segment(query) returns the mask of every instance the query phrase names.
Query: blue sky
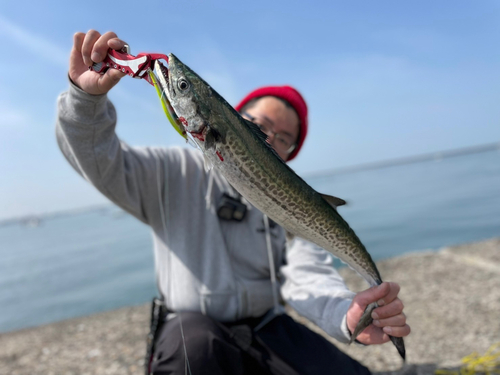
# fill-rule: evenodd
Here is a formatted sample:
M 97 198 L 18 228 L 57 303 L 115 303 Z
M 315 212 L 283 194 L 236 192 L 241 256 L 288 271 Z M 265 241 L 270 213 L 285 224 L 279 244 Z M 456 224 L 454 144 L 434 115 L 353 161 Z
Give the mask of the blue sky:
M 24 2 L 3 0 L 0 12 L 0 45 L 3 57 L 0 61 L 0 219 L 88 206 L 107 202 L 68 166 L 56 145 L 54 133 L 57 96 L 67 88 L 67 62 L 74 32 L 93 28 L 103 32 L 113 30 L 131 45 L 132 53 L 147 52 L 174 53 L 204 78 L 233 105 L 255 87 L 270 84 L 291 84 L 300 90 L 310 106 L 310 132 L 301 154 L 290 166 L 300 174 L 374 161 L 500 141 L 500 51 L 498 47 L 500 3 L 493 1 L 377 1 L 318 1 L 314 2 L 284 1 L 220 2 L 198 1 L 96 2 L 94 6 L 88 2 L 46 1 L 28 5 Z M 118 135 L 131 145 L 183 145 L 183 140 L 172 130 L 161 109 L 154 89 L 145 82 L 126 78 L 109 94 L 118 111 Z

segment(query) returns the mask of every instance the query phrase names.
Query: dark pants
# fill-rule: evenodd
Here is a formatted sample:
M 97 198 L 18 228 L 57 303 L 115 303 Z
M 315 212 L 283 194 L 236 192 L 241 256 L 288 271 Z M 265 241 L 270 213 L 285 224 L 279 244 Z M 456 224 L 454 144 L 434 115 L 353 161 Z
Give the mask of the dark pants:
M 259 323 L 261 319 L 247 319 L 231 324 L 223 324 L 198 313 L 185 312 L 181 315 L 182 327 L 178 316 L 165 323 L 158 338 L 152 364 L 152 374 L 190 374 L 194 375 L 217 374 L 237 375 L 274 374 L 286 375 L 333 374 L 370 374 L 368 369 L 342 352 L 322 337 L 286 315 L 277 316 L 257 332 L 253 332 L 253 328 Z M 186 350 L 188 361 L 185 360 L 184 350 Z M 182 337 L 183 331 L 185 346 Z

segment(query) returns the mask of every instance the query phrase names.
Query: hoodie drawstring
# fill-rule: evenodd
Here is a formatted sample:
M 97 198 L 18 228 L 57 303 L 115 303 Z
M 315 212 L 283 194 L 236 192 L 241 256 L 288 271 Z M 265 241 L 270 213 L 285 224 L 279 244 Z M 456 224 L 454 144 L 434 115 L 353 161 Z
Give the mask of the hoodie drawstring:
M 209 210 L 211 206 L 211 198 L 213 187 L 213 181 L 214 179 L 213 172 L 214 171 L 210 170 L 208 172 L 208 182 L 207 191 L 205 197 L 206 205 L 206 209 Z
M 277 286 L 276 273 L 273 254 L 272 249 L 270 228 L 268 216 L 266 215 L 263 216 L 265 232 L 267 249 L 269 263 L 270 269 L 271 282 L 272 286 L 273 298 L 274 311 L 277 315 L 279 312 L 279 303 L 277 290 Z

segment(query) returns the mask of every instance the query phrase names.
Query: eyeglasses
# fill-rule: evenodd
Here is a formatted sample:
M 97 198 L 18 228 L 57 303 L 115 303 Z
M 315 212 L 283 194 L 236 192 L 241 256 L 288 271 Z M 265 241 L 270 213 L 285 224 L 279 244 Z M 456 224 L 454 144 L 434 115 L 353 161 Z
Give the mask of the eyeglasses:
M 273 136 L 277 143 L 272 145 L 279 151 L 288 154 L 292 153 L 295 149 L 297 145 L 294 142 L 290 141 L 290 136 L 286 134 L 273 131 L 270 126 L 263 125 L 261 120 L 243 111 L 242 115 L 258 126 L 261 131 L 270 137 Z

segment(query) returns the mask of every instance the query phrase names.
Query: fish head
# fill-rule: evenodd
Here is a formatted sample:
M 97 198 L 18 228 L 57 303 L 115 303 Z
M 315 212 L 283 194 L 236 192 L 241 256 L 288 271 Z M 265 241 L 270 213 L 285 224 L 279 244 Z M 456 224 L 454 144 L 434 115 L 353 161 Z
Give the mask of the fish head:
M 196 139 L 203 139 L 203 135 L 207 129 L 211 112 L 210 108 L 210 104 L 206 99 L 212 96 L 212 91 L 209 85 L 187 66 L 180 61 L 175 55 L 169 53 L 169 62 L 167 87 L 166 94 L 169 101 L 177 116 L 184 126 L 187 132 L 191 133 Z

